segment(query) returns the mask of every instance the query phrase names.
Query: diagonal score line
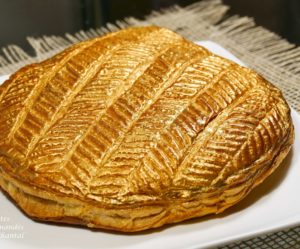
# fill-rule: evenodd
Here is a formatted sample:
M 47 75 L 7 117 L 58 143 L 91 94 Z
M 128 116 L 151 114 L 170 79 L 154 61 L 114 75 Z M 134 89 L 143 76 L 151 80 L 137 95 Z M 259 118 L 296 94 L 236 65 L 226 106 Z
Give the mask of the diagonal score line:
M 187 163 L 191 161 L 191 159 L 195 157 L 199 149 L 199 146 L 201 143 L 201 147 L 205 147 L 207 143 L 213 136 L 217 131 L 219 126 L 214 124 L 217 123 L 224 122 L 224 118 L 225 120 L 227 116 L 226 114 L 230 113 L 233 109 L 243 102 L 253 93 L 260 89 L 260 87 L 257 87 L 250 90 L 251 91 L 246 91 L 246 94 L 241 97 L 234 103 L 232 103 L 231 107 L 220 113 L 209 125 L 210 129 L 212 127 L 213 131 L 208 134 L 207 136 L 203 136 L 205 130 L 198 136 L 191 147 L 192 148 L 190 153 L 185 157 L 178 169 L 178 171 L 175 177 L 174 178 L 174 182 L 178 181 L 179 174 L 183 172 L 181 171 L 186 167 Z M 208 127 L 207 125 L 206 130 Z
M 130 91 L 131 88 L 125 89 L 126 85 L 127 84 L 123 84 L 118 90 L 115 95 L 115 98 L 111 98 L 107 104 L 107 108 L 99 113 L 96 117 L 95 119 L 89 127 L 78 140 L 74 144 L 71 150 L 65 156 L 65 157 L 61 160 L 65 162 L 60 166 L 65 169 L 65 166 L 68 162 L 69 160 L 77 149 L 77 148 L 84 139 L 88 136 L 92 129 L 96 126 L 98 122 L 105 113 L 108 108 L 114 105 L 118 98 L 123 95 Z M 153 65 L 153 64 L 161 54 L 165 53 L 169 48 L 170 44 L 166 47 L 156 55 L 150 60 L 149 59 L 147 66 L 143 69 L 143 73 L 144 72 Z M 135 71 L 126 79 L 128 80 L 130 79 L 133 74 L 134 76 Z M 131 84 L 131 87 L 135 84 L 136 80 Z M 177 38 L 176 41 L 178 42 Z M 180 41 L 182 41 L 181 38 Z
M 75 84 L 75 87 L 67 97 L 60 104 L 57 110 L 52 116 L 51 120 L 45 124 L 42 130 L 41 130 L 38 138 L 34 139 L 29 143 L 28 148 L 26 155 L 27 157 L 35 148 L 35 147 L 45 134 L 50 130 L 52 126 L 57 120 L 65 115 L 68 108 L 72 103 L 73 97 L 74 99 L 79 92 L 88 84 L 99 71 L 103 65 L 103 61 L 104 62 L 114 55 L 115 50 L 116 51 L 129 41 L 122 42 L 122 37 L 121 36 L 120 41 L 117 45 L 112 48 L 108 48 L 98 59 L 91 63 L 82 76 L 81 75 Z M 138 39 L 142 37 L 138 37 Z M 100 41 L 103 42 L 105 41 Z M 105 45 L 104 48 L 105 50 Z
M 23 123 L 25 120 L 27 115 L 42 91 L 46 86 L 49 81 L 54 77 L 56 73 L 58 73 L 61 68 L 74 56 L 78 54 L 86 48 L 91 45 L 102 39 L 106 39 L 107 38 L 115 35 L 115 33 L 111 33 L 104 37 L 97 38 L 94 40 L 89 41 L 85 43 L 82 43 L 80 47 L 77 46 L 79 45 L 75 45 L 75 47 L 71 47 L 71 52 L 70 52 L 63 58 L 62 58 L 60 62 L 55 65 L 54 69 L 53 69 L 44 75 L 42 77 L 39 82 L 33 89 L 31 95 L 29 95 L 24 104 L 24 106 L 22 112 L 18 114 L 18 115 L 8 135 L 9 142 L 12 138 L 14 134 Z
M 249 142 L 250 137 L 253 137 L 261 125 L 265 131 L 269 130 L 262 124 L 265 120 L 269 120 L 269 118 L 273 115 L 277 108 L 276 104 L 279 104 L 277 103 L 276 103 L 272 105 L 272 106 L 264 116 L 262 119 L 260 119 L 257 125 L 253 131 L 251 133 L 247 134 L 247 139 L 241 144 L 239 148 L 234 155 L 232 160 L 233 160 L 238 156 L 239 152 L 245 148 L 245 147 Z M 219 173 L 217 177 L 213 180 L 212 185 L 216 184 L 220 179 L 224 173 L 231 162 L 228 162 L 224 167 Z M 260 135 L 260 139 L 264 139 L 261 137 Z
M 201 96 L 201 94 L 205 93 L 207 89 L 210 89 L 212 85 L 217 84 L 222 77 L 228 73 L 228 72 L 233 71 L 234 65 L 232 64 L 230 64 L 227 69 L 225 69 L 219 74 L 211 80 L 207 86 L 201 89 L 197 94 L 191 101 L 191 104 L 189 105 L 178 114 L 173 122 L 166 127 L 161 133 L 162 134 L 167 133 L 167 131 L 170 127 L 176 123 L 177 119 L 184 111 L 188 109 L 188 107 L 192 105 L 195 100 Z M 133 175 L 136 171 L 142 167 L 144 166 L 142 165 L 144 164 L 140 163 L 137 169 L 130 174 L 129 177 L 127 177 L 129 183 L 130 183 L 134 182 L 132 181 L 134 176 Z M 151 154 L 151 150 L 149 149 L 140 161 L 142 161 L 141 162 L 147 159 L 150 152 Z M 157 145 L 162 140 L 160 139 L 156 139 L 155 144 Z M 188 150 L 189 147 L 186 148 L 181 148 L 185 150 L 184 151 Z M 183 157 L 184 155 L 186 153 L 183 153 Z M 148 169 L 150 168 L 147 165 Z M 180 161 L 183 159 L 179 159 Z M 210 120 L 206 121 L 209 122 L 209 121 Z
M 193 102 L 196 98 L 197 100 L 198 96 L 202 94 L 207 88 L 211 87 L 211 84 L 218 82 L 218 79 L 222 77 L 228 70 L 230 70 L 232 64 L 229 64 L 227 70 L 224 70 L 223 68 L 223 72 L 220 74 L 218 74 L 218 77 L 214 77 L 211 81 L 210 84 L 208 84 L 199 90 L 199 92 L 191 99 L 188 101 Z M 210 54 L 208 54 L 205 56 L 202 55 L 198 57 L 194 57 L 193 60 L 187 62 L 182 69 L 182 72 L 192 64 L 199 60 L 199 58 L 203 57 L 201 61 L 203 61 L 210 56 L 212 55 Z M 186 110 L 187 107 L 184 107 L 182 111 L 178 112 L 179 113 L 175 116 L 173 121 L 169 123 L 165 127 L 160 133 L 163 134 L 175 123 L 179 115 Z M 154 143 L 152 139 L 152 142 L 157 145 L 159 143 L 160 139 L 154 137 Z M 147 157 L 147 156 L 150 152 L 150 147 L 148 151 L 143 153 L 143 158 Z M 132 175 L 131 173 L 128 177 L 128 179 L 132 179 Z M 102 163 L 102 165 L 111 158 L 111 157 L 106 160 L 106 161 Z M 154 104 L 160 99 L 158 99 L 152 104 Z M 136 161 L 141 161 L 144 159 L 139 159 Z M 140 165 L 137 167 L 141 167 L 141 163 Z M 189 106 L 189 104 L 185 104 L 188 106 Z M 112 153 L 115 152 L 114 150 Z M 144 111 L 143 115 L 145 113 Z M 152 137 L 148 138 L 151 139 L 151 138 Z M 128 180 L 129 182 L 131 181 L 129 180 Z M 177 80 L 176 78 L 175 81 Z
M 197 136 L 192 143 L 187 151 L 186 155 L 181 159 L 181 163 L 178 166 L 177 172 L 176 173 L 174 177 L 174 182 L 178 180 L 178 175 L 180 171 L 181 173 L 181 168 L 188 162 L 189 162 L 194 155 L 198 152 L 199 147 L 200 146 L 196 144 L 200 144 L 200 141 L 204 141 L 205 143 L 209 140 L 210 136 L 206 136 L 202 135 L 205 134 L 205 130 L 212 129 L 214 128 L 212 128 L 215 124 L 216 123 L 221 123 L 220 119 L 221 119 L 227 115 L 230 111 L 248 97 L 249 93 L 250 94 L 257 89 L 256 88 L 252 89 L 247 88 L 242 94 L 231 102 L 226 108 L 222 110 L 211 120 Z M 211 136 L 211 133 L 214 134 L 213 132 L 217 131 L 215 130 L 209 133 Z
M 196 62 L 199 58 L 203 57 L 203 59 L 207 58 L 210 54 L 208 53 L 207 55 L 203 54 L 202 50 L 201 53 L 200 53 L 191 60 L 184 63 L 180 69 L 178 69 L 178 72 L 174 72 L 172 76 L 169 78 L 169 82 L 165 87 L 160 90 L 155 98 L 156 99 L 144 107 L 142 111 L 137 115 L 135 117 L 131 122 L 130 126 L 124 131 L 123 135 L 118 138 L 112 146 L 113 150 L 108 151 L 102 159 L 103 160 L 97 160 L 101 162 L 97 164 L 98 169 L 96 174 L 95 175 L 96 177 L 98 172 L 111 158 L 121 145 L 123 141 L 128 133 L 134 126 L 134 125 L 145 112 L 154 104 L 159 100 L 159 98 L 164 92 L 168 87 L 172 86 L 181 75 L 187 67 Z

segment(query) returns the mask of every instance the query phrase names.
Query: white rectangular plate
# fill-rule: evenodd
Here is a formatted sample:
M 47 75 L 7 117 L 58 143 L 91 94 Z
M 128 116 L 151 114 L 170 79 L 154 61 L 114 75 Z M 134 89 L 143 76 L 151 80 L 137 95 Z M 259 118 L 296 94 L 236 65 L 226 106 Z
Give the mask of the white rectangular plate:
M 150 231 L 134 234 L 126 234 L 103 231 L 92 231 L 84 228 L 35 222 L 27 217 L 10 201 L 0 192 L 0 248 L 19 249 L 38 249 L 42 248 L 69 249 L 88 249 L 111 248 L 117 249 L 132 248 L 140 249 L 169 248 L 205 248 L 219 245 L 291 226 L 300 224 L 300 199 L 296 197 L 300 187 L 300 140 L 299 136 L 300 126 L 300 116 L 292 109 L 292 115 L 296 133 L 295 143 L 283 165 L 261 185 L 251 192 L 247 198 L 221 215 L 212 216 L 196 219 Z M 243 63 L 219 45 L 205 40 L 199 44 L 220 55 L 243 65 Z M 22 238 L 16 239 L 8 238 L 4 239 L 3 236 L 14 233 Z M 1 76 L 0 82 L 4 81 L 8 76 Z M 10 229 L 7 225 L 15 226 Z

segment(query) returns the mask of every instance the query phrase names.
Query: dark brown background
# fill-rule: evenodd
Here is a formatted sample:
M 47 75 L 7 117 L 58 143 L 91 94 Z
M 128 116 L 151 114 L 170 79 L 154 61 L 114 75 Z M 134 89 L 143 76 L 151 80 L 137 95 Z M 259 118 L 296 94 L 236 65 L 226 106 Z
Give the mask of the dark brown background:
M 11 43 L 20 45 L 30 53 L 30 48 L 25 39 L 26 36 L 57 35 L 61 35 L 67 32 L 72 33 L 80 29 L 87 29 L 100 26 L 108 22 L 113 22 L 118 19 L 121 19 L 127 16 L 133 16 L 142 18 L 153 10 L 167 7 L 176 4 L 183 6 L 196 2 L 195 0 L 0 0 L 0 47 Z M 264 26 L 284 37 L 293 43 L 300 45 L 300 0 L 224 0 L 225 3 L 231 6 L 230 14 L 235 14 L 253 16 L 257 24 Z

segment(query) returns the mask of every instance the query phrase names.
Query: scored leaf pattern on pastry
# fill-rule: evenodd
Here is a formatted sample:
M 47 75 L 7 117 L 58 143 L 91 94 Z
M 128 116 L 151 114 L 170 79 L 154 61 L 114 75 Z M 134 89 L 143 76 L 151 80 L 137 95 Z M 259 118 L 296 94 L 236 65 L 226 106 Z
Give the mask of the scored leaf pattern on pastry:
M 172 42 L 165 37 L 165 42 L 160 41 L 160 44 L 156 41 L 147 36 L 139 38 L 138 47 L 125 47 L 123 43 L 112 51 L 108 52 L 110 58 L 106 58 L 100 66 L 100 69 L 95 72 L 95 74 L 75 97 L 72 103 L 70 103 L 66 112 L 63 117 L 56 122 L 42 139 L 36 147 L 32 154 L 32 160 L 46 160 L 42 156 L 54 155 L 59 157 L 64 155 L 66 150 L 74 143 L 78 143 L 79 137 L 84 132 L 88 130 L 93 123 L 96 123 L 106 110 L 108 106 L 114 103 L 122 93 L 124 93 L 134 82 L 153 62 L 160 52 L 165 51 Z M 48 143 L 53 143 L 57 145 L 44 148 Z M 60 137 L 61 132 L 67 135 L 65 137 Z M 113 77 L 108 76 L 113 75 Z
M 242 101 L 225 115 L 221 115 L 215 121 L 211 123 L 211 133 L 204 137 L 200 136 L 198 141 L 195 142 L 194 147 L 185 162 L 181 164 L 180 168 L 175 178 L 176 185 L 186 185 L 190 184 L 195 187 L 207 187 L 217 185 L 224 185 L 228 177 L 237 173 L 240 169 L 245 169 L 257 159 L 261 159 L 263 155 L 272 149 L 272 145 L 279 143 L 278 139 L 285 135 L 280 127 L 284 127 L 283 123 L 278 117 L 278 110 L 268 92 L 261 89 L 250 90 L 250 91 L 238 101 Z M 217 121 L 217 126 L 213 124 Z
M 36 187 L 61 195 L 77 197 L 81 200 L 103 205 L 129 205 L 133 203 L 146 204 L 151 212 L 136 217 L 149 217 L 156 223 L 172 212 L 164 207 L 182 198 L 186 201 L 176 207 L 177 220 L 183 219 L 180 215 L 190 211 L 190 217 L 198 215 L 202 205 L 208 205 L 203 213 L 218 212 L 222 205 L 216 204 L 228 197 L 227 201 L 240 199 L 256 184 L 253 179 L 259 177 L 270 168 L 283 148 L 290 146 L 292 127 L 289 110 L 279 91 L 254 72 L 213 54 L 205 49 L 187 41 L 170 31 L 156 27 L 129 29 L 75 45 L 49 60 L 24 68 L 12 76 L 0 89 L 0 160 L 8 160 L 1 167 L 16 177 Z M 161 202 L 161 206 L 153 207 L 148 203 Z

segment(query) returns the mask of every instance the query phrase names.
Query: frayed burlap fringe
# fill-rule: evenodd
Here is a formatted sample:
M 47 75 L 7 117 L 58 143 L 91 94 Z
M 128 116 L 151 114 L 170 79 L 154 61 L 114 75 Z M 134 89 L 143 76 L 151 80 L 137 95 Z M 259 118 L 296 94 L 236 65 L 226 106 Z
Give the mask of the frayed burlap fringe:
M 31 45 L 35 52 L 35 56 L 30 56 L 19 47 L 14 45 L 8 46 L 2 49 L 3 54 L 0 57 L 0 74 L 10 74 L 26 64 L 38 61 L 45 59 L 72 44 L 81 41 L 129 26 L 139 26 L 153 24 L 169 28 L 179 33 L 188 39 L 196 41 L 201 40 L 211 40 L 221 45 L 230 51 L 243 61 L 250 67 L 257 71 L 270 81 L 276 85 L 282 90 L 290 105 L 300 113 L 300 47 L 291 44 L 277 35 L 261 27 L 257 26 L 251 18 L 235 16 L 225 18 L 228 7 L 222 4 L 221 0 L 205 0 L 183 8 L 177 6 L 157 12 L 154 12 L 143 20 L 139 20 L 132 17 L 127 18 L 114 24 L 108 24 L 104 27 L 87 31 L 80 31 L 74 35 L 66 34 L 65 37 L 51 36 L 44 36 L 40 38 L 36 38 L 28 37 L 28 41 Z

